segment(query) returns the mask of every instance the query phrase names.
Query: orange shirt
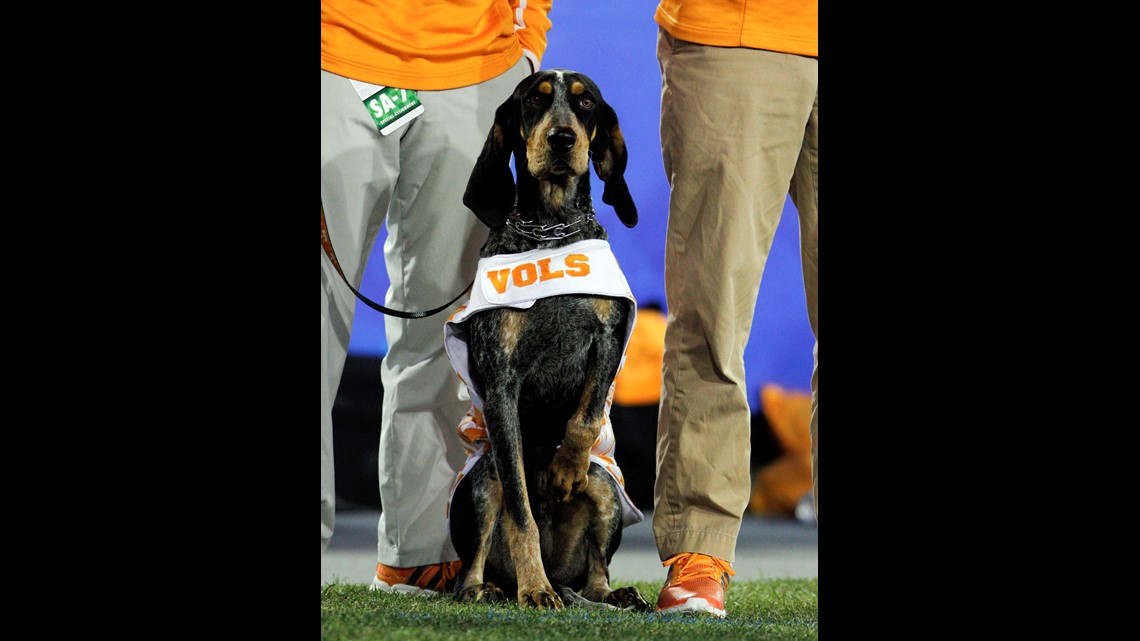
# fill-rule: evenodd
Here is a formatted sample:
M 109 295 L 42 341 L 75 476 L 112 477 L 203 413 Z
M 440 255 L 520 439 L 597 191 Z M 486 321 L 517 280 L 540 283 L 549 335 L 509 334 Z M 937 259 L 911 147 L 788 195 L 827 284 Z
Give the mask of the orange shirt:
M 525 54 L 537 71 L 547 44 L 546 35 L 552 24 L 547 16 L 553 0 L 321 0 L 321 47 L 322 69 L 346 77 L 370 83 L 415 90 L 441 90 L 473 85 L 495 77 L 509 69 Z
M 818 53 L 818 0 L 660 0 L 655 13 L 655 21 L 675 38 L 701 44 L 728 47 L 747 47 L 817 57 Z

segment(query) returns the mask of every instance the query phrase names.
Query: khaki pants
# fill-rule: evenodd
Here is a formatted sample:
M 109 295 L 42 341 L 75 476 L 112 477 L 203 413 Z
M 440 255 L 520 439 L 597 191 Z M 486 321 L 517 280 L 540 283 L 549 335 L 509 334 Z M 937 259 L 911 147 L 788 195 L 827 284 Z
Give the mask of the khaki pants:
M 388 238 L 382 251 L 391 285 L 381 303 L 405 311 L 427 311 L 452 299 L 470 283 L 488 229 L 461 203 L 467 180 L 492 124 L 495 110 L 532 69 L 523 57 L 509 71 L 480 84 L 451 90 L 418 92 L 426 112 L 386 137 L 381 135 L 348 79 L 321 70 L 322 201 L 331 241 L 343 270 L 357 290 L 381 225 L 387 225 Z M 449 492 L 467 455 L 455 431 L 472 402 L 443 350 L 443 325 L 462 299 L 440 313 L 419 320 L 385 316 L 388 351 L 382 363 L 383 401 L 378 478 L 382 507 L 378 528 L 378 561 L 393 567 L 408 567 L 458 559 L 447 531 L 446 508 Z M 345 362 L 356 301 L 322 251 L 321 307 L 322 353 L 322 552 L 333 532 L 335 498 L 332 451 L 332 408 Z
M 654 491 L 653 531 L 662 561 L 681 552 L 698 552 L 733 561 L 741 519 L 750 498 L 750 418 L 743 355 L 753 321 L 762 274 L 788 193 L 799 212 L 802 264 L 809 322 L 817 341 L 817 110 L 818 62 L 813 58 L 746 48 L 711 47 L 678 40 L 659 29 L 657 53 L 662 75 L 661 140 L 664 166 L 671 188 L 666 248 L 665 281 L 669 320 L 665 336 L 663 387 L 657 436 L 657 478 Z M 817 475 L 817 361 L 813 367 L 811 424 L 813 477 Z

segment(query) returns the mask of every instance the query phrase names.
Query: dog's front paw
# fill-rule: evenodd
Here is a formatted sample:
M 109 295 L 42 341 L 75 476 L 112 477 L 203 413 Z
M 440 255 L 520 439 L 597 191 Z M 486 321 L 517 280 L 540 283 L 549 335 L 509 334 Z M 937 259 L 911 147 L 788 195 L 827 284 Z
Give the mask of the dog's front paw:
M 631 586 L 627 587 L 622 587 L 614 590 L 604 598 L 603 602 L 612 605 L 621 609 L 632 609 L 636 611 L 648 611 L 652 608 L 636 587 Z
M 586 489 L 588 482 L 589 459 L 588 452 L 572 453 L 565 447 L 561 447 L 556 452 L 550 467 L 551 479 L 551 493 L 556 500 L 566 502 Z
M 478 603 L 500 603 L 508 601 L 505 594 L 501 589 L 490 582 L 463 587 L 457 594 L 456 599 L 461 602 Z
M 532 588 L 527 588 L 519 587 L 518 596 L 518 602 L 520 606 L 529 607 L 534 607 L 540 610 L 551 609 L 562 609 L 564 606 L 562 599 L 556 594 L 550 585 L 545 585 Z

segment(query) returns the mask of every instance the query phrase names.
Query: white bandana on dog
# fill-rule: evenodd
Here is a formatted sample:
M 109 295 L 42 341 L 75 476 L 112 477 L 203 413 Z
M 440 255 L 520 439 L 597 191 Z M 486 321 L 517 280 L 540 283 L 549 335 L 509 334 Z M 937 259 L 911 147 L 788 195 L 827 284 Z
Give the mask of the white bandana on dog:
M 625 353 L 636 317 L 636 301 L 607 241 L 591 238 L 562 247 L 480 258 L 470 299 L 449 318 L 444 329 L 445 349 L 455 371 L 467 386 L 473 405 L 459 425 L 458 432 L 468 453 L 466 462 L 452 487 L 452 495 L 461 480 L 487 450 L 489 433 L 483 417 L 483 396 L 471 380 L 467 347 L 468 331 L 465 321 L 478 312 L 499 307 L 530 308 L 539 298 L 567 294 L 590 294 L 626 298 L 634 304 L 625 330 L 620 371 L 625 361 Z M 624 488 L 624 478 L 614 458 L 615 440 L 609 415 L 614 389 L 612 383 L 605 404 L 602 429 L 590 452 L 590 460 L 600 465 L 617 481 L 623 505 L 623 527 L 643 521 L 643 515 L 631 501 Z

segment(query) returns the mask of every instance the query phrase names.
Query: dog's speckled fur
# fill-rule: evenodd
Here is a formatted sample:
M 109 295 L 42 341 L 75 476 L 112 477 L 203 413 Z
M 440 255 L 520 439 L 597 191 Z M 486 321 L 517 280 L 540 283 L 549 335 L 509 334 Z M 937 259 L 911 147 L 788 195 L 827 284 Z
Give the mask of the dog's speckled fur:
M 615 481 L 604 469 L 588 460 L 589 451 L 601 430 L 605 401 L 620 362 L 626 323 L 632 314 L 628 300 L 580 295 L 542 298 L 527 310 L 501 308 L 480 312 L 469 320 L 470 375 L 484 392 L 484 415 L 491 434 L 490 456 L 483 457 L 457 487 L 450 511 L 452 541 L 463 563 L 454 595 L 462 601 L 495 602 L 514 597 L 519 604 L 545 608 L 563 608 L 562 591 L 567 588 L 592 601 L 644 610 L 650 607 L 635 587 L 610 589 L 608 565 L 621 539 L 622 506 Z M 628 155 L 615 114 L 592 79 L 568 70 L 546 70 L 524 79 L 496 112 L 495 121 L 467 185 L 464 202 L 491 229 L 481 257 L 561 246 L 586 239 L 607 239 L 607 232 L 594 217 L 590 194 L 590 163 L 606 186 L 602 196 L 628 228 L 637 224 L 637 212 L 623 177 Z M 516 203 L 521 219 L 545 225 L 583 220 L 580 232 L 564 239 L 538 241 L 519 234 L 505 223 Z M 513 153 L 518 176 L 517 185 L 508 163 Z

